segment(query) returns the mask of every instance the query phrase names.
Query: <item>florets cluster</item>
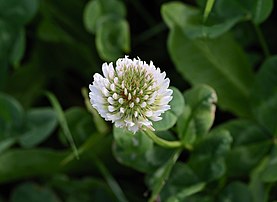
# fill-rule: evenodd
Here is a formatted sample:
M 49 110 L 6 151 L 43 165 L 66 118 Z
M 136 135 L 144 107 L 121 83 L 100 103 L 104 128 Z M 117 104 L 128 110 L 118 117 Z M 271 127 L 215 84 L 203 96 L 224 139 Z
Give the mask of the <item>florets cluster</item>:
M 94 81 L 89 87 L 91 92 L 89 94 L 91 104 L 105 120 L 114 122 L 116 127 L 126 128 L 134 133 L 141 129 L 149 128 L 153 131 L 152 121 L 158 121 L 162 119 L 161 114 L 170 109 L 169 103 L 172 98 L 172 90 L 168 88 L 171 81 L 166 77 L 166 73 L 157 68 L 153 64 L 151 60 L 150 65 L 139 59 L 130 60 L 126 55 L 125 58 L 119 58 L 116 62 L 115 69 L 112 63 L 104 63 L 102 66 L 103 76 L 97 73 L 94 76 Z

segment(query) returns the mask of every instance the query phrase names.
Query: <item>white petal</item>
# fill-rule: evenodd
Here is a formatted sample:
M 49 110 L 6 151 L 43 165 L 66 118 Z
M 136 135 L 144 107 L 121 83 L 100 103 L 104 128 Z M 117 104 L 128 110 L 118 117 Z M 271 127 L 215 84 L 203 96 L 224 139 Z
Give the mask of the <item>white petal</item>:
M 129 106 L 131 107 L 129 108 L 133 108 L 134 106 L 134 102 L 131 102 Z
M 135 126 L 128 127 L 128 128 L 131 132 L 136 133 L 138 130 L 139 129 L 137 125 L 133 125 Z
M 146 100 L 149 98 L 149 95 L 146 95 L 143 97 L 145 101 Z
M 108 63 L 104 63 L 102 66 L 102 70 L 104 77 L 108 78 L 109 72 L 109 68 L 107 64 Z
M 117 100 L 118 98 L 118 97 L 117 93 L 115 93 L 112 95 L 113 99 Z
M 109 105 L 108 108 L 109 112 L 113 112 L 117 109 L 113 106 Z
M 107 97 L 109 96 L 109 92 L 105 87 L 101 87 L 103 88 L 101 89 L 103 94 Z
M 130 92 L 128 95 L 128 100 L 132 100 L 130 99 L 132 98 Z
M 146 105 L 146 102 L 142 102 L 141 105 L 142 108 L 146 107 L 147 103 Z
M 110 65 L 108 66 L 109 68 L 108 75 L 109 73 L 109 78 L 112 79 L 114 78 L 114 70 L 112 62 L 108 64 Z
M 118 77 L 115 77 L 114 79 L 114 83 L 117 84 L 119 80 Z
M 166 97 L 162 97 L 160 101 L 159 105 L 165 105 L 169 103 L 172 99 L 172 96 L 164 96 Z
M 114 104 L 115 102 L 113 98 L 112 97 L 108 97 L 107 101 L 111 104 Z
M 145 116 L 150 117 L 154 114 L 153 113 L 152 111 L 147 111 L 145 114 Z
M 116 88 L 114 83 L 113 82 L 110 86 L 110 88 L 112 91 L 116 91 Z
M 123 98 L 119 98 L 118 101 L 120 104 L 123 104 L 124 102 Z
M 124 114 L 125 110 L 123 107 L 120 107 L 120 113 Z
M 125 123 L 122 121 L 115 121 L 115 126 L 121 128 L 125 126 Z
M 154 121 L 158 121 L 162 120 L 162 117 L 154 116 L 150 117 L 150 119 Z

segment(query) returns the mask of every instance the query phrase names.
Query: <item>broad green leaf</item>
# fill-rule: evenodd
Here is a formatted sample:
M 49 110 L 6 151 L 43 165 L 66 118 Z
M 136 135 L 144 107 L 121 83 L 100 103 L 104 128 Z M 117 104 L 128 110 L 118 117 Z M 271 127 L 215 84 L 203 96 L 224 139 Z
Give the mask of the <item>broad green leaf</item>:
M 15 137 L 9 137 L 7 138 L 1 138 L 0 141 L 0 154 L 4 151 L 9 148 L 17 142 L 17 138 Z
M 173 94 L 172 95 L 173 97 L 169 104 L 171 106 L 171 110 L 178 118 L 182 113 L 183 111 L 185 106 L 185 102 L 184 98 L 182 94 L 178 89 L 174 87 L 171 87 L 169 88 L 173 90 Z
M 40 149 L 24 150 L 16 149 L 10 150 L 0 154 L 0 181 L 1 183 L 19 179 L 32 176 L 39 176 L 48 175 L 56 172 L 61 169 L 60 164 L 61 160 L 65 157 L 65 153 L 60 152 L 56 152 L 52 150 Z
M 0 138 L 7 137 L 7 136 L 11 137 L 14 135 L 18 134 L 19 131 L 22 126 L 23 122 L 24 115 L 24 111 L 22 107 L 19 102 L 12 97 L 8 95 L 1 93 L 0 94 L 0 124 Z
M 187 26 L 181 26 L 173 19 L 170 18 L 170 23 L 165 20 L 170 27 L 170 33 L 168 41 L 168 46 L 171 57 L 181 75 L 191 83 L 194 85 L 202 83 L 208 84 L 216 90 L 218 96 L 219 104 L 222 109 L 228 110 L 240 116 L 250 116 L 249 97 L 249 87 L 252 86 L 253 78 L 253 74 L 251 71 L 249 63 L 244 53 L 241 48 L 230 35 L 226 34 L 214 39 L 189 39 L 183 30 Z M 168 11 L 177 16 L 179 13 L 166 9 Z M 168 18 L 163 15 L 164 19 Z
M 251 169 L 253 169 L 256 165 L 264 156 L 268 151 L 270 147 L 269 134 L 262 128 L 258 125 L 250 121 L 238 119 L 239 120 L 233 120 L 225 123 L 219 126 L 216 130 L 220 130 L 224 129 L 229 131 L 233 139 L 233 145 L 232 149 L 228 153 L 226 158 L 227 174 L 231 176 L 241 176 L 249 173 Z
M 197 194 L 195 195 L 193 195 L 186 198 L 186 202 L 213 202 L 216 200 L 211 196 L 210 195 L 210 194 L 205 195 Z
M 268 163 L 269 158 L 267 156 L 261 161 L 260 161 L 259 165 L 252 171 L 250 175 L 249 190 L 251 191 L 253 198 L 253 202 L 267 202 L 268 200 L 269 192 L 270 190 L 266 188 L 266 184 L 262 182 L 261 176 L 261 172 L 263 172 Z
M 277 114 L 277 67 L 276 69 L 277 61 L 277 56 L 273 56 L 264 62 L 256 76 L 254 85 L 252 89 L 251 100 L 252 104 L 252 108 L 255 116 L 259 123 L 269 130 L 270 134 L 277 135 L 277 119 L 275 115 Z
M 268 18 L 271 13 L 273 9 L 273 0 L 256 0 L 254 8 L 252 12 L 253 12 L 253 21 L 257 24 L 259 24 L 263 22 Z
M 101 17 L 101 22 L 99 22 L 99 27 L 96 32 L 96 45 L 98 52 L 100 56 L 103 60 L 113 61 L 120 57 L 122 54 L 130 51 L 130 39 L 129 26 L 127 21 L 123 19 L 119 18 L 115 18 L 114 16 L 107 16 L 102 18 Z
M 99 0 L 99 3 L 100 1 L 102 7 L 105 14 L 113 14 L 123 18 L 124 17 L 126 16 L 126 9 L 124 4 L 123 1 L 119 0 Z
M 49 108 L 38 108 L 36 109 L 31 109 L 28 113 L 27 111 L 25 125 L 26 123 L 26 132 L 25 132 L 20 136 L 19 141 L 19 142 L 22 147 L 29 148 L 36 146 L 41 143 L 49 137 L 57 126 L 57 118 L 56 114 L 53 109 Z
M 210 19 L 207 23 L 203 24 L 203 19 L 201 11 L 193 7 L 183 4 L 180 2 L 171 2 L 163 5 L 161 12 L 164 20 L 169 27 L 173 29 L 176 25 L 179 26 L 186 36 L 191 39 L 204 38 L 215 38 L 223 34 L 228 31 L 236 24 L 243 19 L 241 16 L 235 16 L 226 20 L 222 21 L 220 18 L 216 19 Z
M 160 166 L 166 163 L 173 154 L 174 150 L 165 149 L 159 146 L 153 145 L 153 141 L 145 134 L 141 132 L 134 134 L 124 129 L 114 127 L 113 134 L 115 142 L 113 149 L 114 156 L 119 162 L 123 164 L 133 168 L 139 171 L 147 173 L 152 172 Z M 174 136 L 170 132 L 166 131 L 156 132 L 156 134 L 162 138 L 170 141 L 174 139 Z
M 272 182 L 272 183 L 277 181 L 277 147 L 276 144 L 270 156 L 267 164 L 263 170 L 262 169 L 261 176 L 261 180 L 264 182 Z
M 5 85 L 6 87 L 6 82 L 8 78 L 8 61 L 1 60 L 1 57 L 0 60 L 1 61 L 0 64 L 0 90 L 4 89 Z M 0 43 L 0 48 L 1 46 L 1 41 Z M 1 49 L 0 51 L 0 56 L 1 54 Z
M 215 9 L 217 13 L 220 17 L 229 18 L 236 16 L 244 16 L 248 19 L 251 19 L 255 24 L 259 24 L 266 20 L 269 16 L 273 8 L 273 0 L 243 0 L 245 1 L 235 0 L 230 1 L 228 0 L 220 0 L 222 1 L 217 1 L 215 5 Z
M 37 11 L 39 3 L 38 0 L 10 0 L 8 1 L 4 0 L 0 0 L 0 8 L 1 18 L 5 20 L 14 25 L 18 25 L 22 26 L 29 22 L 35 15 Z
M 161 193 L 161 197 L 162 201 L 183 201 L 188 198 L 187 197 L 196 193 L 200 191 L 204 188 L 205 184 L 200 182 L 198 176 L 194 173 L 192 169 L 185 164 L 183 163 L 176 163 L 173 168 L 169 178 Z
M 93 199 L 96 201 L 115 201 L 116 199 L 113 195 L 111 191 L 106 183 L 100 179 L 96 178 L 85 177 L 81 179 L 75 180 L 77 179 L 71 179 L 65 175 L 60 175 L 52 177 L 54 178 L 50 181 L 51 186 L 61 194 L 65 197 L 63 201 L 70 202 L 89 202 Z
M 153 122 L 153 127 L 154 127 L 156 131 L 164 131 L 169 129 L 173 127 L 176 123 L 178 118 L 182 113 L 184 109 L 185 103 L 184 99 L 181 93 L 178 89 L 174 87 L 170 87 L 173 91 L 173 95 L 172 93 L 173 98 L 172 99 L 169 103 L 171 109 L 167 111 L 161 115 L 162 118 L 163 119 L 157 122 Z
M 155 146 L 151 149 L 146 151 L 145 157 L 148 163 L 156 167 L 160 167 L 162 165 L 173 155 L 174 151 L 175 150 L 170 150 L 157 145 L 153 145 Z M 170 141 L 174 141 L 175 139 L 174 135 L 173 135 L 168 131 L 163 131 L 159 132 L 156 132 L 155 134 L 163 139 Z
M 223 193 L 221 193 L 221 196 L 219 202 L 226 202 L 224 201 L 232 202 L 236 202 L 240 201 L 247 202 L 253 202 L 253 199 L 251 193 L 246 185 L 240 182 L 233 182 L 227 186 L 223 191 Z
M 103 13 L 103 12 L 100 1 L 98 0 L 93 0 L 89 1 L 85 8 L 84 13 L 84 24 L 88 32 L 89 31 L 91 33 L 95 33 L 97 29 L 96 28 L 97 22 Z
M 0 18 L 0 31 L 1 29 L 0 36 L 0 59 L 3 60 L 8 60 L 10 52 L 11 52 L 11 48 L 13 45 L 14 41 L 17 37 L 18 28 L 10 23 Z M 2 60 L 1 63 L 1 68 L 3 68 L 2 65 Z
M 153 147 L 153 143 L 151 139 L 147 136 L 141 132 L 136 132 L 138 133 L 134 134 L 124 129 L 114 127 L 113 132 L 115 143 L 113 150 L 115 157 L 119 162 L 123 164 L 131 167 L 142 172 L 148 172 L 153 169 L 152 165 L 146 162 L 145 156 L 147 151 L 151 150 Z
M 190 82 L 195 85 L 201 83 L 206 83 L 215 89 L 217 93 L 219 101 L 219 105 L 223 108 L 241 116 L 248 116 L 250 112 L 249 111 L 248 98 L 249 94 L 248 89 L 252 82 L 252 75 L 249 68 L 249 65 L 242 51 L 232 39 L 232 38 L 226 35 L 214 40 L 189 40 L 181 33 L 179 29 L 176 29 L 171 32 L 169 40 L 169 49 L 173 60 L 179 72 Z M 182 56 L 186 54 L 186 57 Z
M 249 145 L 266 141 L 270 139 L 270 134 L 266 132 L 263 128 L 254 122 L 250 121 L 251 120 L 237 119 L 233 119 L 235 120 L 228 121 L 220 125 L 215 129 L 224 129 L 229 131 L 233 138 L 233 147 L 241 146 L 245 145 Z
M 169 201 L 183 200 L 185 198 L 203 190 L 204 189 L 206 184 L 204 183 L 199 183 L 194 185 L 193 185 L 183 190 L 176 195 L 171 196 L 168 200 Z
M 21 29 L 17 35 L 16 39 L 13 46 L 10 57 L 10 63 L 14 65 L 15 67 L 19 66 L 21 60 L 22 60 L 25 50 L 25 33 L 24 29 Z
M 210 133 L 197 143 L 192 153 L 188 164 L 198 177 L 202 181 L 211 181 L 217 179 L 225 174 L 226 170 L 225 161 L 225 157 L 227 153 L 230 149 L 232 141 L 232 138 L 228 131 L 224 130 L 219 130 Z
M 165 164 L 155 171 L 153 175 L 150 179 L 149 181 L 149 185 L 152 191 L 151 197 L 150 197 L 149 201 L 155 201 L 163 188 L 170 175 L 171 171 L 177 160 L 181 152 L 181 150 L 176 150 Z
M 84 108 L 78 107 L 72 107 L 65 111 L 65 117 L 67 121 L 69 128 L 70 132 L 71 131 L 76 144 L 76 145 L 80 146 L 83 143 L 94 133 L 95 133 L 96 129 L 91 116 L 90 115 Z M 62 142 L 66 144 L 66 140 L 65 135 L 64 136 L 62 129 L 60 132 L 60 138 Z
M 23 128 L 24 118 L 25 113 L 22 107 L 18 101 L 12 97 L 8 95 L 1 93 L 0 94 L 0 153 L 7 149 L 13 145 L 17 142 L 17 139 L 21 132 Z
M 169 129 L 174 126 L 177 121 L 177 116 L 174 114 L 173 114 L 171 110 L 169 110 L 167 111 L 161 115 L 162 118 L 163 119 L 157 122 L 153 122 L 153 128 L 157 131 L 164 131 Z
M 112 15 L 116 17 L 124 18 L 126 14 L 126 10 L 124 5 L 121 1 L 117 0 L 93 0 L 89 1 L 85 8 L 83 20 L 85 26 L 87 30 L 88 31 L 95 34 L 98 28 L 98 23 L 100 18 L 108 15 Z
M 42 186 L 31 182 L 27 182 L 19 185 L 13 190 L 10 201 L 13 202 L 60 202 L 60 200 L 54 192 L 49 188 L 45 186 Z
M 262 143 L 256 142 L 258 143 L 243 146 L 239 146 L 232 149 L 228 154 L 226 158 L 227 174 L 230 176 L 241 176 L 247 174 L 264 156 L 268 151 L 270 147 L 270 143 L 266 142 L 260 142 Z
M 206 134 L 212 125 L 214 120 L 215 114 L 215 105 L 217 101 L 217 97 L 215 91 L 210 87 L 205 85 L 201 85 L 193 88 L 187 91 L 184 96 L 186 101 L 186 106 L 184 111 L 182 115 L 178 119 L 177 124 L 178 134 L 180 139 L 186 144 L 192 144 L 198 138 Z

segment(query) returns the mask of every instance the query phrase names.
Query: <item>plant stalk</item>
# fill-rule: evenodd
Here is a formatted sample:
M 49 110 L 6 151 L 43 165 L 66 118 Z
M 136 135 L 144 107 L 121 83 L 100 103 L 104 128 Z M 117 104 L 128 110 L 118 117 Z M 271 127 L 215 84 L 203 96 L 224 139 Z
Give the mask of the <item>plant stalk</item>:
M 259 26 L 253 23 L 253 25 L 255 29 L 258 39 L 264 54 L 266 58 L 270 57 L 270 53 L 266 42 L 262 32 Z
M 179 141 L 168 141 L 159 137 L 153 132 L 149 129 L 148 129 L 143 132 L 149 137 L 157 144 L 165 148 L 179 148 L 183 146 L 181 142 Z

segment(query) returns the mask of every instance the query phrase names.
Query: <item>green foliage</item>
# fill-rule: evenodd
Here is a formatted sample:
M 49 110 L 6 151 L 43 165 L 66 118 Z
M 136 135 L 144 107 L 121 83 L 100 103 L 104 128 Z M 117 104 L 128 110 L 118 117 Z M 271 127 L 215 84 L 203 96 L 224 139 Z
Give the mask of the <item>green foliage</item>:
M 42 142 L 50 135 L 51 135 L 57 124 L 57 118 L 55 112 L 50 108 L 41 108 L 37 109 L 35 108 L 26 113 L 26 122 L 25 120 L 26 127 L 26 131 L 19 139 L 19 144 L 23 147 L 27 148 L 34 147 L 36 146 Z
M 216 12 L 220 15 L 219 16 L 227 19 L 234 16 L 245 16 L 245 18 L 253 21 L 254 23 L 259 24 L 266 20 L 270 14 L 273 8 L 273 0 L 253 0 L 255 1 L 249 0 L 241 1 L 235 0 L 233 1 L 223 0 L 221 1 L 217 1 L 215 8 Z
M 195 145 L 195 149 L 192 154 L 190 161 L 188 163 L 192 169 L 202 181 L 209 181 L 217 179 L 223 176 L 225 172 L 226 168 L 224 160 L 225 155 L 229 151 L 232 142 L 232 138 L 228 131 L 223 130 L 210 133 Z
M 39 176 L 48 175 L 56 172 L 60 169 L 59 166 L 61 161 L 65 156 L 65 152 L 58 152 L 52 151 L 48 149 L 37 149 L 25 150 L 15 149 L 11 149 L 1 154 L 0 159 L 1 164 L 0 171 L 0 182 L 6 182 L 18 179 L 21 179 L 25 177 L 35 176 Z M 21 160 L 24 159 L 24 161 Z
M 77 1 L 73 0 L 0 0 L 0 201 L 23 202 L 56 202 L 125 201 L 140 202 L 144 201 L 187 202 L 276 202 L 277 156 L 277 93 L 276 18 L 273 0 L 231 0 L 160 1 L 86 0 Z M 91 105 L 86 88 L 92 80 L 92 73 L 101 72 L 101 63 L 113 61 L 127 53 L 147 61 L 152 60 L 169 77 L 173 92 L 169 110 L 162 114 L 162 120 L 153 123 L 152 139 L 145 130 L 134 134 L 105 122 Z M 162 147 L 170 143 L 171 147 Z M 169 32 L 165 31 L 168 26 Z
M 250 70 L 250 66 L 244 53 L 241 48 L 234 40 L 232 36 L 225 34 L 215 39 L 209 39 L 208 37 L 204 37 L 195 39 L 190 39 L 187 33 L 183 32 L 190 24 L 193 19 L 199 17 L 199 12 L 194 8 L 188 7 L 179 3 L 168 3 L 162 7 L 163 18 L 164 18 L 171 31 L 169 36 L 168 45 L 169 51 L 178 71 L 190 82 L 193 84 L 205 83 L 216 89 L 219 99 L 219 105 L 224 109 L 229 110 L 241 116 L 250 116 L 249 101 L 249 95 L 248 88 L 251 87 L 253 79 L 253 74 Z M 176 13 L 175 9 L 179 10 L 183 9 Z
M 177 124 L 178 134 L 179 138 L 186 144 L 193 144 L 196 140 L 198 138 L 206 134 L 212 125 L 214 120 L 215 114 L 215 103 L 217 102 L 217 98 L 216 94 L 214 90 L 208 86 L 197 86 L 185 93 L 184 97 L 187 103 L 185 109 L 183 113 L 178 120 Z
M 267 164 L 263 170 L 261 172 L 261 180 L 264 182 L 275 182 L 277 181 L 277 177 L 276 168 L 277 168 L 276 157 L 277 150 L 276 146 L 275 146 L 270 156 Z
M 190 196 L 204 189 L 205 185 L 205 183 L 204 182 L 200 182 L 199 178 L 193 171 L 190 167 L 183 163 L 176 163 L 172 171 L 172 173 L 169 179 L 162 192 L 161 193 L 161 197 L 167 201 L 174 201 L 187 200 L 189 196 Z
M 1 29 L 0 38 L 0 58 L 1 62 L 0 65 L 0 74 L 1 72 L 0 81 L 0 89 L 2 89 L 5 83 L 7 71 L 8 71 L 7 65 L 8 63 L 14 65 L 15 67 L 18 66 L 23 56 L 25 49 L 25 35 L 24 26 L 29 23 L 36 13 L 38 8 L 38 0 L 18 0 L 20 1 L 13 0 L 9 1 L 1 0 L 0 3 L 0 14 L 1 12 L 0 21 L 0 31 Z
M 147 136 L 140 132 L 135 134 L 135 135 L 125 129 L 115 128 L 113 133 L 116 144 L 114 148 L 114 152 L 116 157 L 118 161 L 122 163 L 132 167 L 140 171 L 145 172 L 146 172 L 151 169 L 151 164 L 145 163 L 146 160 L 146 156 L 145 151 L 149 151 L 153 147 L 153 143 L 152 140 L 147 137 Z
M 96 178 L 87 178 L 76 180 L 71 179 L 66 176 L 62 175 L 56 175 L 58 176 L 54 176 L 51 180 L 50 185 L 59 192 L 64 201 L 72 202 L 76 202 L 80 201 L 87 202 L 91 201 L 92 198 L 98 201 L 114 201 L 115 199 L 108 187 L 103 181 Z
M 277 78 L 276 74 L 277 56 L 268 59 L 264 62 L 256 76 L 254 85 L 252 89 L 252 108 L 255 115 L 260 124 L 267 128 L 271 134 L 277 135 L 277 119 L 274 117 L 277 112 Z
M 95 40 L 96 46 L 100 57 L 104 60 L 113 61 L 120 57 L 123 52 L 127 54 L 130 50 L 130 34 L 128 22 L 124 19 L 126 15 L 126 11 L 125 6 L 120 0 L 107 0 L 109 1 L 101 0 L 90 0 L 86 6 L 84 13 L 84 24 L 87 30 L 91 33 L 96 35 Z
M 54 194 L 52 190 L 46 187 L 41 186 L 31 183 L 26 183 L 19 185 L 13 192 L 11 198 L 11 202 L 58 202 L 60 201 L 56 195 Z
M 228 175 L 233 176 L 241 176 L 246 174 L 250 172 L 257 164 L 263 157 L 268 151 L 271 145 L 269 141 L 269 137 L 267 132 L 264 129 L 250 121 L 242 120 L 234 120 L 221 125 L 219 128 L 221 129 L 225 129 L 229 131 L 234 141 L 232 150 L 228 154 L 226 160 L 227 167 L 227 171 Z
M 249 202 L 253 201 L 253 199 L 249 190 L 247 186 L 244 184 L 240 182 L 233 182 L 230 184 L 224 189 L 222 194 L 221 195 L 220 201 L 231 201 L 229 202 L 242 201 Z
M 169 129 L 175 125 L 179 116 L 181 115 L 184 109 L 184 104 L 185 102 L 183 97 L 181 93 L 177 88 L 173 87 L 170 88 L 173 90 L 173 97 L 169 104 L 170 104 L 171 108 L 171 109 L 162 114 L 162 120 L 157 122 L 155 122 L 153 123 L 153 127 L 158 131 L 164 131 Z

